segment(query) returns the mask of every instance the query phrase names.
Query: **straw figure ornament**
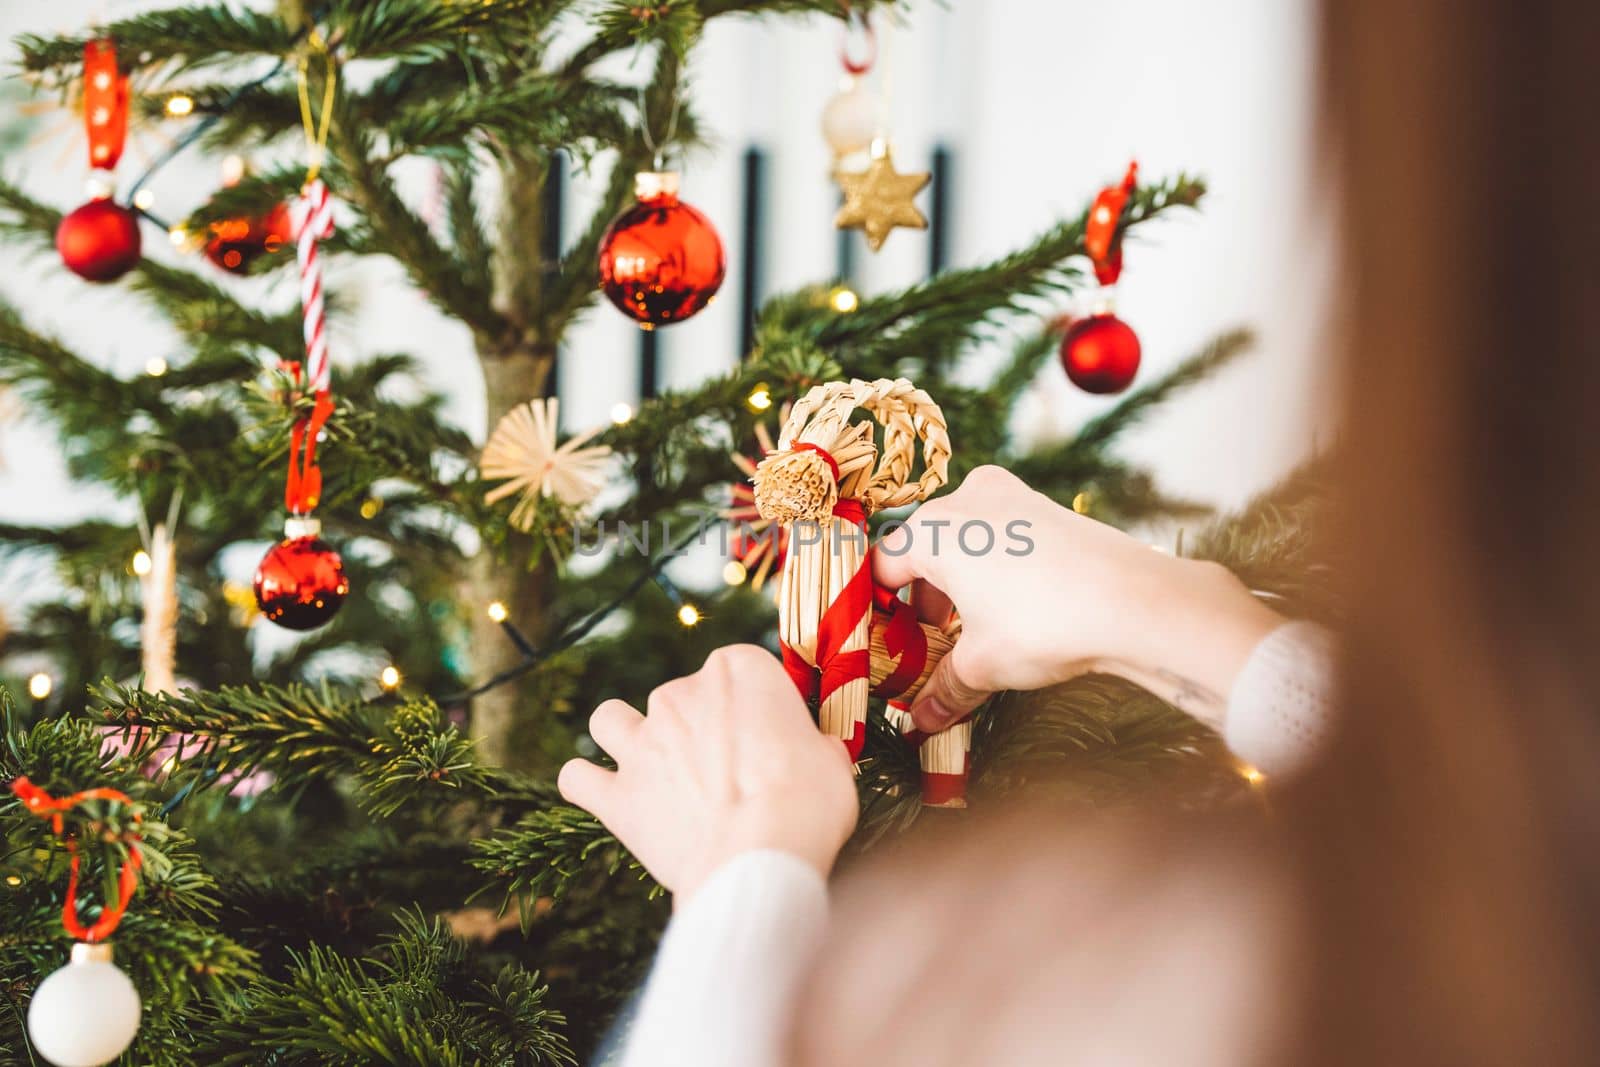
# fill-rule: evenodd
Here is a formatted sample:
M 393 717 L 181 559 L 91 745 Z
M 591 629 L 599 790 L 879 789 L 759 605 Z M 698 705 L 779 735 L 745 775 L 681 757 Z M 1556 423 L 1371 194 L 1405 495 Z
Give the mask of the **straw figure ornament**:
M 869 694 L 881 696 L 905 709 L 955 640 L 955 630 L 920 623 L 912 606 L 872 583 L 866 523 L 872 513 L 921 501 L 946 483 L 950 444 L 943 414 L 930 396 L 905 379 L 829 383 L 815 387 L 795 404 L 781 431 L 777 448 L 760 463 L 754 475 L 755 503 L 762 517 L 790 527 L 778 596 L 780 645 L 785 666 L 803 695 L 816 702 L 820 729 L 844 741 L 855 759 L 864 744 Z M 851 422 L 858 410 L 871 417 Z M 920 458 L 921 477 L 911 479 Z

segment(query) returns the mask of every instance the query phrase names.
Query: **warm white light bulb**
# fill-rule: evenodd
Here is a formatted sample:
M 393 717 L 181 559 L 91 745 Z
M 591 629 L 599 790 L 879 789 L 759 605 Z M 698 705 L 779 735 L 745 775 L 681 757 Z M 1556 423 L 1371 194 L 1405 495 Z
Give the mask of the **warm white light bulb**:
M 148 575 L 152 569 L 153 563 L 151 556 L 145 550 L 140 549 L 133 555 L 130 566 L 134 575 L 142 577 Z
M 859 306 L 859 297 L 855 292 L 847 287 L 840 286 L 834 289 L 830 296 L 830 303 L 834 310 L 841 313 L 849 313 L 855 311 Z
M 30 677 L 28 683 L 28 690 L 31 697 L 36 700 L 45 700 L 53 690 L 53 681 L 49 675 L 39 671 Z
M 619 425 L 624 424 L 631 420 L 634 413 L 632 408 L 628 403 L 620 402 L 612 406 L 610 413 L 610 417 L 613 423 Z
M 698 609 L 691 604 L 684 604 L 679 608 L 677 615 L 679 622 L 685 627 L 694 627 L 701 619 L 701 615 Z
M 488 618 L 497 623 L 502 623 L 506 621 L 509 615 L 507 607 L 503 602 L 495 601 L 490 604 L 487 609 Z
M 34 993 L 28 1009 L 27 1026 L 35 1051 L 57 1067 L 99 1067 L 116 1059 L 132 1042 L 138 1031 L 142 1007 L 138 994 L 130 978 L 112 963 L 110 945 L 79 943 L 73 946 L 71 962 L 45 978 Z
M 760 412 L 768 410 L 772 405 L 772 399 L 770 389 L 766 386 L 760 386 L 753 390 L 747 398 L 747 403 L 752 411 Z
M 722 572 L 724 580 L 729 586 L 735 586 L 743 584 L 748 575 L 747 569 L 740 561 L 732 560 L 725 565 Z
M 169 366 L 166 360 L 159 356 L 148 359 L 145 365 L 145 371 L 149 376 L 158 377 L 165 375 L 169 371 Z
M 185 94 L 177 94 L 168 99 L 165 106 L 166 113 L 173 117 L 183 117 L 192 113 L 195 106 L 193 98 Z
M 399 687 L 402 680 L 401 672 L 394 665 L 388 665 L 380 672 L 379 681 L 382 688 L 386 690 L 393 690 Z

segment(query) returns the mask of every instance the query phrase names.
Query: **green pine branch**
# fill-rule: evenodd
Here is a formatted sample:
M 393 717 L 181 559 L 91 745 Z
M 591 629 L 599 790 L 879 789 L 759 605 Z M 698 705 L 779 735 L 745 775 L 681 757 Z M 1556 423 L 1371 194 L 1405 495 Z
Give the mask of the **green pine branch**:
M 510 325 L 492 305 L 492 292 L 468 281 L 476 275 L 460 269 L 456 255 L 439 243 L 425 222 L 403 201 L 384 165 L 374 159 L 376 147 L 371 132 L 351 125 L 346 112 L 334 124 L 331 146 L 338 173 L 329 177 L 330 185 L 363 215 L 368 233 L 366 244 L 370 250 L 391 256 L 439 308 L 469 326 L 479 338 L 497 338 L 506 333 Z
M 490 886 L 502 892 L 502 910 L 516 903 L 524 929 L 531 924 L 537 899 L 547 897 L 559 901 L 581 872 L 592 871 L 610 877 L 626 867 L 648 884 L 650 897 L 663 892 L 593 815 L 576 808 L 557 805 L 524 815 L 517 823 L 473 842 L 471 865 L 491 877 Z
M 1107 472 L 1124 470 L 1108 457 L 1107 449 L 1125 432 L 1181 392 L 1205 380 L 1246 353 L 1254 344 L 1253 334 L 1246 330 L 1231 330 L 1210 341 L 1203 348 L 1160 377 L 1138 387 L 1105 412 L 1087 421 L 1072 439 L 1006 460 L 1007 465 L 1023 480 L 1041 487 L 1060 488 L 1074 494 L 1096 480 L 1106 480 Z
M 254 56 L 284 57 L 297 45 L 297 35 L 279 18 L 227 2 L 165 9 L 116 20 L 95 28 L 91 38 L 109 37 L 116 42 L 123 67 L 130 67 L 135 58 L 146 64 L 169 64 L 177 71 L 206 67 Z M 25 34 L 17 39 L 23 69 L 65 81 L 80 75 L 84 46 L 92 35 L 70 35 L 48 38 Z
M 0 779 L 8 783 L 24 775 L 57 799 L 90 788 L 113 788 L 128 794 L 132 801 L 90 800 L 63 813 L 64 835 L 76 840 L 83 865 L 79 914 L 87 922 L 98 917 L 105 902 L 115 898 L 117 871 L 136 853 L 140 859 L 139 888 L 114 937 L 119 961 L 147 996 L 148 1026 L 158 1027 L 195 998 L 223 998 L 254 970 L 254 954 L 215 929 L 218 901 L 216 882 L 202 866 L 191 837 L 167 825 L 153 806 L 155 785 L 139 771 L 155 750 L 152 743 L 137 744 L 119 759 L 104 753 L 104 735 L 85 719 L 50 719 L 27 728 L 6 691 L 0 689 Z M 6 844 L 0 866 L 9 890 L 0 900 L 0 985 L 11 990 L 23 979 L 27 988 L 64 960 L 69 941 L 60 919 L 66 882 L 66 851 L 48 819 L 33 814 L 7 789 L 0 797 L 0 830 Z M 0 1043 L 7 1041 L 8 1019 L 0 1012 Z
M 1024 310 L 1031 299 L 1068 293 L 1078 284 L 1082 270 L 1073 260 L 1083 257 L 1087 208 L 1081 217 L 1058 225 L 1024 249 L 984 266 L 945 273 L 900 292 L 866 299 L 848 315 L 830 314 L 808 299 L 779 299 L 769 303 L 762 314 L 791 332 L 800 333 L 850 366 L 858 359 L 880 367 L 931 350 L 944 350 L 969 342 L 1000 317 Z M 1206 190 L 1202 180 L 1181 174 L 1170 179 L 1138 188 L 1129 201 L 1120 226 L 1130 234 L 1173 209 L 1197 207 Z
M 506 791 L 537 796 L 541 790 L 480 765 L 471 754 L 471 745 L 429 700 L 408 700 L 398 705 L 365 702 L 324 689 L 318 692 L 304 686 L 224 687 L 213 692 L 187 691 L 180 695 L 153 693 L 104 682 L 92 697 L 102 724 L 132 731 L 193 735 L 208 742 L 171 772 L 173 778 L 202 788 L 262 771 L 271 772 L 283 787 L 345 775 L 354 779 L 363 807 L 382 818 L 411 803 L 450 801 L 464 794 L 482 798 Z
M 465 950 L 440 921 L 402 913 L 398 930 L 380 947 L 377 959 L 353 958 L 316 945 L 294 954 L 285 978 L 259 977 L 229 1010 L 224 1010 L 206 1027 L 196 1052 L 201 1062 L 222 1065 L 259 1065 L 263 1048 L 272 1048 L 274 1064 L 326 1067 L 365 1067 L 371 1063 L 424 1064 L 451 1067 L 496 1063 L 532 1066 L 577 1063 L 565 1034 L 565 1015 L 544 1005 L 548 990 L 535 973 L 509 966 L 493 974 L 478 974 Z
M 435 0 L 333 0 L 322 5 L 321 16 L 329 43 L 346 57 L 368 59 L 428 59 L 460 51 L 471 43 L 471 35 L 508 23 L 523 26 L 546 26 L 560 9 L 570 6 L 571 0 L 498 0 L 494 3 L 441 4 Z

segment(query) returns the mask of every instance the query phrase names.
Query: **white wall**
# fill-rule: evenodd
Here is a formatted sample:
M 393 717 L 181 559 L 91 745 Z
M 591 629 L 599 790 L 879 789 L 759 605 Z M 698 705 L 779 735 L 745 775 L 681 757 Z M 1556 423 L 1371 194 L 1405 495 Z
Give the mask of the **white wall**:
M 1184 169 L 1206 175 L 1213 187 L 1204 212 L 1161 223 L 1128 252 L 1120 309 L 1144 339 L 1146 375 L 1158 373 L 1233 324 L 1253 324 L 1263 339 L 1258 354 L 1153 420 L 1127 447 L 1172 491 L 1230 505 L 1240 501 L 1291 466 L 1318 433 L 1317 400 L 1328 384 L 1319 344 L 1331 263 L 1329 227 L 1315 188 L 1311 149 L 1311 4 L 1306 0 L 1223 0 L 1203 6 L 1178 0 L 918 0 L 907 26 L 882 35 L 897 159 L 904 169 L 923 166 L 935 140 L 954 148 L 952 262 L 973 265 L 1012 250 L 1083 204 L 1136 154 L 1147 177 Z M 770 240 L 781 253 L 767 268 L 768 293 L 826 277 L 834 270 L 833 191 L 816 122 L 839 74 L 836 23 L 739 19 L 715 24 L 691 68 L 699 108 L 718 145 L 688 160 L 684 194 L 715 218 L 731 245 L 739 229 L 740 153 L 751 142 L 771 152 Z M 360 314 L 335 326 L 333 356 L 406 349 L 423 358 L 433 385 L 453 396 L 455 417 L 481 436 L 481 393 L 464 330 L 433 313 L 390 264 L 340 266 L 329 281 L 362 303 Z M 153 354 L 182 359 L 173 338 L 130 297 L 78 283 L 46 255 L 25 259 L 0 253 L 0 290 L 43 325 L 122 372 L 136 371 Z M 636 332 L 604 305 L 572 332 L 561 365 L 568 426 L 603 420 L 615 401 L 635 399 Z M 46 521 L 106 511 L 108 497 L 68 488 L 54 438 L 25 421 L 0 428 L 0 500 L 9 521 Z M 685 386 L 736 361 L 738 276 L 731 274 L 722 299 L 694 321 L 662 332 L 664 385 Z M 58 110 L 33 148 L 3 160 L 5 173 L 64 209 L 82 200 L 83 150 L 75 125 Z M 65 30 L 161 5 L 135 0 L 0 5 L 0 36 Z M 1062 434 L 1110 401 L 1080 394 L 1051 366 L 1025 404 L 1018 431 L 1043 436 Z M 868 292 L 915 281 L 924 269 L 926 236 L 901 232 L 861 270 Z M 166 171 L 156 183 L 158 211 L 180 217 L 217 183 L 216 162 L 192 156 Z M 291 278 L 236 283 L 245 291 L 285 306 L 295 298 Z M 128 177 L 171 133 L 158 129 L 139 135 L 120 172 Z M 572 228 L 594 191 L 579 179 L 569 202 Z M 160 233 L 149 230 L 146 247 L 170 256 Z

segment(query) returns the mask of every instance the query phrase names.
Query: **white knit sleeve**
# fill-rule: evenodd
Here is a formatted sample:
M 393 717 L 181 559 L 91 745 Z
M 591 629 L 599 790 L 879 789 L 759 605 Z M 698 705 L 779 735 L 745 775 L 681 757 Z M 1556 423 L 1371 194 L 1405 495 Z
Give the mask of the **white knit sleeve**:
M 763 849 L 741 854 L 718 869 L 669 923 L 624 1042 L 621 1067 L 774 1067 L 779 1063 L 793 1002 L 827 924 L 826 883 L 812 866 L 786 853 Z
M 1223 726 L 1224 741 L 1235 754 L 1268 775 L 1292 774 L 1306 765 L 1325 744 L 1333 718 L 1334 651 L 1332 634 L 1320 627 L 1306 622 L 1291 622 L 1275 629 L 1257 644 L 1233 685 Z

